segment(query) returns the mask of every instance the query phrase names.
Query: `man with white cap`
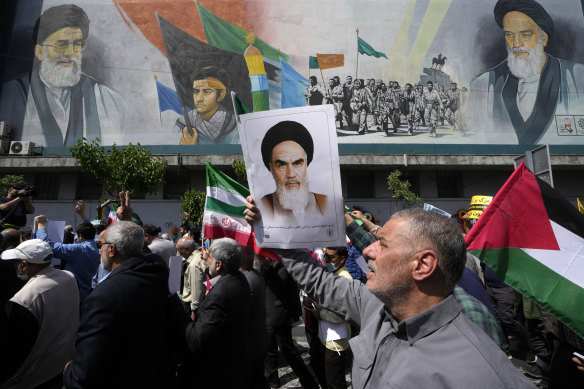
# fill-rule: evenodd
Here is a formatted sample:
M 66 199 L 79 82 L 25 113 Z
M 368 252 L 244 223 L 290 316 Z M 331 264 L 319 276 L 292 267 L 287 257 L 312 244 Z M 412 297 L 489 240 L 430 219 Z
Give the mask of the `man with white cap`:
M 28 281 L 10 300 L 6 306 L 8 318 L 7 330 L 2 336 L 0 348 L 2 352 L 2 373 L 0 373 L 0 387 L 11 388 L 61 387 L 63 366 L 74 354 L 76 332 L 79 321 L 79 292 L 75 278 L 72 273 L 56 269 L 50 266 L 53 253 L 49 244 L 39 239 L 32 239 L 22 243 L 14 249 L 4 251 L 1 256 L 2 260 L 15 261 L 17 277 Z

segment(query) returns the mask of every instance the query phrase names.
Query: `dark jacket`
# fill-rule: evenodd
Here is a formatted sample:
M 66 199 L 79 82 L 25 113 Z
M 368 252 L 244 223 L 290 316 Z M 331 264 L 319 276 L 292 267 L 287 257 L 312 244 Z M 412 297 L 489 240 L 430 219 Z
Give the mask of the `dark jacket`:
M 276 262 L 273 266 L 264 270 L 263 275 L 266 281 L 266 318 L 267 326 L 271 328 L 279 328 L 290 323 L 291 321 L 295 321 L 302 314 L 302 310 L 299 299 L 299 290 L 296 284 L 282 263 Z
M 126 260 L 93 290 L 83 303 L 75 357 L 66 370 L 64 376 L 64 383 L 67 388 L 154 388 L 160 385 L 161 366 L 164 362 L 166 318 L 166 307 L 168 292 L 168 270 L 161 258 L 155 254 L 141 255 Z
M 255 361 L 261 358 L 262 362 L 267 346 L 266 318 L 265 295 L 266 285 L 264 280 L 261 275 L 257 270 L 250 268 L 242 271 L 247 280 L 251 290 L 252 302 L 250 320 L 250 351 L 252 359 Z
M 191 372 L 194 386 L 202 388 L 234 388 L 243 387 L 242 383 L 247 382 L 248 367 L 247 363 L 250 359 L 249 346 L 249 329 L 251 306 L 251 294 L 249 285 L 245 277 L 240 271 L 236 271 L 222 275 L 206 296 L 197 313 L 195 322 L 188 323 L 185 332 L 187 346 L 193 356 L 195 369 Z

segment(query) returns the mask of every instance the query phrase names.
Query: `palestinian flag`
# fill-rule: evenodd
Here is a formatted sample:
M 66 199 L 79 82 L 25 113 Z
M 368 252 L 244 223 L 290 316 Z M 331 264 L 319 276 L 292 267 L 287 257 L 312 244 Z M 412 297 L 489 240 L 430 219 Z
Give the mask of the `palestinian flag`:
M 242 245 L 253 247 L 255 252 L 259 254 L 275 260 L 280 260 L 278 256 L 270 249 L 258 248 L 255 244 L 255 238 L 252 227 L 244 218 L 245 205 L 246 197 L 250 195 L 250 190 L 220 171 L 214 168 L 212 164 L 208 162 L 206 164 L 206 199 L 203 220 L 203 224 L 204 236 L 210 239 L 216 239 L 226 237 L 232 238 Z
M 466 237 L 467 249 L 496 271 L 502 280 L 552 313 L 565 324 L 584 338 L 584 312 L 583 308 L 584 294 L 584 215 L 580 214 L 576 208 L 545 182 L 535 177 L 522 162 L 495 197 Z

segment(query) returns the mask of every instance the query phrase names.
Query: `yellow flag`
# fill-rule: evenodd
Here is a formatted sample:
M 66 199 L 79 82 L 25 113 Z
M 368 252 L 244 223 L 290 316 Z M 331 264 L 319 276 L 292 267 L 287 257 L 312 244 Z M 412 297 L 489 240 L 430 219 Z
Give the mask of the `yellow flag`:
M 321 70 L 338 67 L 344 66 L 344 54 L 317 54 L 318 62 Z
M 584 207 L 580 201 L 578 197 L 577 199 L 577 203 L 579 212 L 583 214 L 584 214 Z

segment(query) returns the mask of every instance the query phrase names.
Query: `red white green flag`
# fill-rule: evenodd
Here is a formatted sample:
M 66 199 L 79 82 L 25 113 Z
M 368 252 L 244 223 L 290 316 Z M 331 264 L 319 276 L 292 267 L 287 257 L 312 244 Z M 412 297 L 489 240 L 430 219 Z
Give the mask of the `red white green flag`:
M 255 244 L 255 238 L 252 227 L 245 219 L 244 216 L 246 198 L 250 193 L 249 189 L 240 184 L 222 172 L 216 169 L 211 163 L 206 162 L 206 199 L 203 218 L 203 224 L 204 236 L 210 239 L 216 239 L 226 237 L 232 238 L 242 245 L 253 247 L 255 252 L 259 254 L 280 261 L 279 257 L 270 249 L 258 248 Z
M 524 295 L 534 300 L 543 308 L 551 312 L 561 321 L 584 338 L 584 311 L 583 307 L 584 295 L 584 215 L 580 214 L 576 208 L 545 182 L 535 177 L 522 163 L 515 171 L 497 194 L 466 237 L 467 249 L 496 271 L 500 278 Z

